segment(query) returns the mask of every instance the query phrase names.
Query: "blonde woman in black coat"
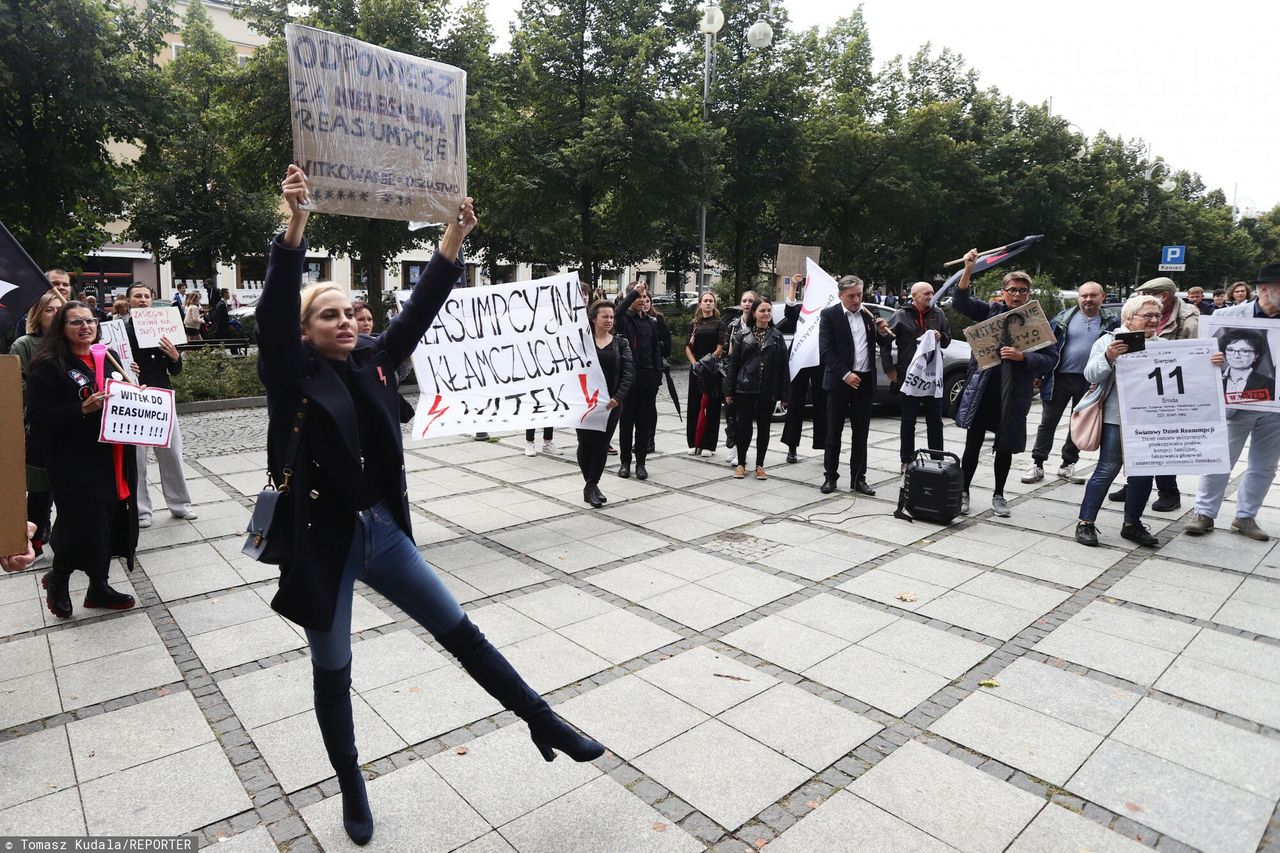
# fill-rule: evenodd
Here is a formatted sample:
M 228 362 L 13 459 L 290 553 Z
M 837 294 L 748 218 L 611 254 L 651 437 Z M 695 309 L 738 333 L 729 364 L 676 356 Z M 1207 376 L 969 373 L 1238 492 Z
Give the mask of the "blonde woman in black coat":
M 357 757 L 350 694 L 352 584 L 359 578 L 381 593 L 430 631 L 484 690 L 528 723 L 533 743 L 548 762 L 560 751 L 581 762 L 602 756 L 604 747 L 566 725 L 469 620 L 445 585 L 419 554 L 411 538 L 395 368 L 408 357 L 445 302 L 463 269 L 457 261 L 463 240 L 477 223 L 468 198 L 405 306 L 378 338 L 359 340 L 350 299 L 332 284 L 316 284 L 299 293 L 307 247 L 303 235 L 308 212 L 300 207 L 308 192 L 303 170 L 290 165 L 282 190 L 291 214 L 286 230 L 273 240 L 262 296 L 256 307 L 260 372 L 268 398 L 268 465 L 277 483 L 291 464 L 288 497 L 292 511 L 292 556 L 284 565 L 273 609 L 305 628 L 312 655 L 316 718 L 342 791 L 344 828 L 356 844 L 368 843 L 374 828 Z M 288 460 L 290 435 L 298 434 L 296 457 Z

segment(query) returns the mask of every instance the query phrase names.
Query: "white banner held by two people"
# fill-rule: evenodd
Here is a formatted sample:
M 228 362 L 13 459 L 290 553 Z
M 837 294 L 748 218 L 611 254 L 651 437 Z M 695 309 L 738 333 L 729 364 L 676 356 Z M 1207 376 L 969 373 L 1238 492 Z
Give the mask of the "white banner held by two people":
M 915 397 L 942 397 L 944 376 L 942 349 L 933 330 L 926 330 L 919 339 L 917 349 L 902 379 L 900 390 L 902 394 Z
M 420 392 L 412 433 L 414 439 L 469 433 L 547 427 L 570 427 L 603 431 L 607 427 L 609 394 L 598 359 L 577 274 L 572 273 L 519 283 L 455 289 L 412 355 Z
M 1119 394 L 1125 472 L 1127 477 L 1172 474 L 1222 474 L 1230 472 L 1225 411 L 1219 370 L 1210 360 L 1218 346 L 1211 340 L 1149 341 L 1146 350 L 1121 355 L 1115 362 L 1115 389 Z
M 819 343 L 819 314 L 825 308 L 838 302 L 838 283 L 811 258 L 806 258 L 806 277 L 804 294 L 789 354 L 790 375 L 793 379 L 801 369 L 818 366 L 820 360 Z
M 465 72 L 452 66 L 378 47 L 350 37 L 289 23 L 286 28 L 294 161 L 308 174 L 312 210 L 325 213 L 436 223 L 453 221 L 466 194 Z
M 144 387 L 112 379 L 105 382 L 107 395 L 104 399 L 99 441 L 106 443 L 166 447 L 170 444 L 175 413 L 174 392 L 169 389 Z
M 1220 380 L 1227 409 L 1280 411 L 1276 385 L 1277 367 L 1280 362 L 1280 326 L 1272 320 L 1249 317 L 1218 317 L 1208 315 L 1201 317 L 1200 334 L 1202 339 L 1210 340 L 1224 356 L 1225 362 Z

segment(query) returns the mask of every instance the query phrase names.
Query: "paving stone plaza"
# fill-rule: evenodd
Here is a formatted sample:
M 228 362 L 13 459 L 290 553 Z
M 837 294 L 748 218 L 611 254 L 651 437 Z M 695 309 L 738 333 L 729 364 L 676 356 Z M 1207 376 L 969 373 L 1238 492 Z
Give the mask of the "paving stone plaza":
M 480 627 L 563 716 L 611 750 L 593 764 L 541 760 L 523 724 L 482 692 L 419 626 L 370 588 L 358 584 L 353 622 L 355 727 L 377 828 L 369 850 L 487 853 L 658 851 L 995 851 L 1280 850 L 1280 550 L 1227 531 L 1234 483 L 1214 534 L 1196 539 L 1181 533 L 1182 512 L 1147 515 L 1162 547 L 1144 550 L 1118 538 L 1121 516 L 1109 503 L 1097 523 L 1104 548 L 1082 548 L 1071 539 L 1083 487 L 1052 478 L 1028 487 L 1011 477 L 1012 518 L 991 516 L 989 457 L 978 471 L 971 515 L 948 527 L 895 520 L 898 420 L 880 411 L 872 426 L 869 476 L 876 498 L 820 494 L 821 453 L 801 447 L 802 463 L 786 466 L 780 444 L 770 450 L 768 481 L 733 480 L 724 459 L 687 456 L 682 425 L 665 398 L 648 482 L 604 476 L 605 510 L 584 505 L 571 432 L 556 432 L 565 455 L 526 458 L 519 433 L 487 444 L 460 437 L 406 446 L 416 541 Z M 265 408 L 182 415 L 196 522 L 174 520 L 161 510 L 141 536 L 137 571 L 112 567 L 112 584 L 139 597 L 135 611 L 85 614 L 73 581 L 74 620 L 58 624 L 44 607 L 38 569 L 0 578 L 0 835 L 197 835 L 202 843 L 235 853 L 355 849 L 342 830 L 340 797 L 311 709 L 310 665 L 301 631 L 269 609 L 277 571 L 239 555 L 248 506 L 263 483 Z M 1280 488 L 1258 522 L 1280 533 Z M 1186 510 L 1195 479 L 1180 478 Z

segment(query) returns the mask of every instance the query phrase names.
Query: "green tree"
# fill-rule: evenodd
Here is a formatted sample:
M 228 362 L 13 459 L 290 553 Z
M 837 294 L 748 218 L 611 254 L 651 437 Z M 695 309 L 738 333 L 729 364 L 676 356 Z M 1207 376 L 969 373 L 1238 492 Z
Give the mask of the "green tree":
M 260 251 L 264 236 L 279 224 L 278 194 L 237 168 L 230 152 L 241 130 L 228 91 L 239 68 L 233 46 L 216 32 L 204 6 L 198 0 L 189 6 L 181 33 L 184 48 L 163 71 L 169 105 L 155 139 L 140 158 L 131 182 L 130 231 L 163 260 L 177 255 L 213 278 L 218 263 L 233 261 L 238 255 Z
M 121 215 L 122 201 L 118 186 L 121 174 L 130 168 L 111 151 L 112 143 L 146 140 L 164 105 L 158 71 L 154 63 L 164 33 L 172 29 L 172 12 L 167 0 L 146 0 L 138 4 L 114 0 L 10 0 L 0 16 L 0 157 L 6 165 L 0 191 L 0 218 L 41 265 L 72 265 L 106 240 L 105 224 Z

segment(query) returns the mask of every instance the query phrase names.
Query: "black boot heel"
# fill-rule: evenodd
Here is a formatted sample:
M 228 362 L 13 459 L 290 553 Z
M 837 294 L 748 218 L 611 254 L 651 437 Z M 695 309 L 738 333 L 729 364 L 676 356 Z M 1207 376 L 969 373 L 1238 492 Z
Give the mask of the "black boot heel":
M 547 762 L 554 761 L 557 749 L 577 762 L 589 762 L 601 757 L 605 751 L 604 746 L 593 739 L 581 734 L 548 709 L 545 715 L 530 722 L 531 739 Z

